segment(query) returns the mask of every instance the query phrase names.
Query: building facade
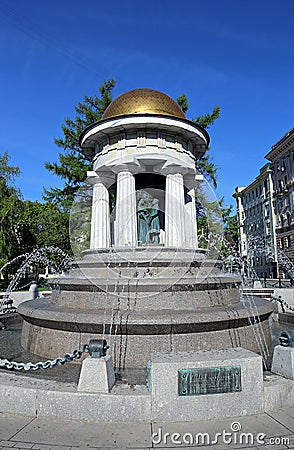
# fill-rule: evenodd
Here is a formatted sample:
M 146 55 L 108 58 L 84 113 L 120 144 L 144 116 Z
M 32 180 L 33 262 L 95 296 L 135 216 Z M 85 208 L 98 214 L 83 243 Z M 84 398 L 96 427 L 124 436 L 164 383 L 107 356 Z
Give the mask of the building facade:
M 274 145 L 269 153 L 265 157 L 271 162 L 273 170 L 274 195 L 275 201 L 274 205 L 277 225 L 276 226 L 276 235 L 278 251 L 280 251 L 281 255 L 285 255 L 294 264 L 294 127 L 289 131 Z M 285 276 L 290 275 L 285 273 Z M 285 272 L 285 266 L 283 268 Z
M 268 163 L 260 169 L 260 173 L 252 183 L 246 187 L 236 187 L 235 192 L 233 195 L 236 201 L 237 211 L 237 216 L 240 226 L 240 232 L 239 249 L 240 253 L 248 267 L 252 267 L 259 277 L 277 277 L 277 250 L 275 230 L 274 195 L 272 171 L 271 163 Z M 254 273 L 249 275 L 254 276 Z
M 271 151 L 264 157 L 271 162 L 263 166 L 255 180 L 248 187 L 237 187 L 233 196 L 236 200 L 238 221 L 240 225 L 240 253 L 254 269 L 258 276 L 269 277 L 282 277 L 293 278 L 294 248 L 294 127 L 273 145 Z

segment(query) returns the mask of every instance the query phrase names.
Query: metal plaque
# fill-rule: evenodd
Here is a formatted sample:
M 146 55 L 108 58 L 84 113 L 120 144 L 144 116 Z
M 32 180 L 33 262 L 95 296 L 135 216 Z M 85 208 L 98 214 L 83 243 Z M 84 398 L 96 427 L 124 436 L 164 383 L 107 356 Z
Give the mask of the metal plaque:
M 192 369 L 178 370 L 178 396 L 185 396 L 214 394 L 239 392 L 241 391 L 241 366 L 228 366 L 226 367 Z

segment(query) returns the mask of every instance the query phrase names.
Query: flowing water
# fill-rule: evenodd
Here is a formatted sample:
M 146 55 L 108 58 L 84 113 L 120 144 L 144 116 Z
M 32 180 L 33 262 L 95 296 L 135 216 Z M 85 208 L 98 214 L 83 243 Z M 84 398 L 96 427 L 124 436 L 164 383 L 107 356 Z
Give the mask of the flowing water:
M 128 346 L 128 338 L 127 329 L 130 316 L 136 309 L 139 279 L 138 262 L 134 264 L 134 272 L 122 283 L 122 265 L 120 261 L 115 269 L 117 277 L 112 293 L 109 289 L 111 266 L 116 256 L 110 251 L 106 268 L 107 272 L 105 294 L 103 338 L 106 334 L 107 309 L 109 310 L 109 302 L 111 302 L 111 311 L 109 335 L 111 340 L 112 352 L 116 366 L 117 378 L 130 384 L 145 384 L 146 373 L 144 369 L 125 369 L 125 364 Z M 8 269 L 10 264 L 22 263 L 9 287 L 10 290 L 14 289 L 24 277 L 28 269 L 37 263 L 52 267 L 52 271 L 59 272 L 70 265 L 70 258 L 58 249 L 51 247 L 45 249 L 41 249 L 30 255 L 21 255 L 3 267 L 0 272 Z M 0 331 L 0 356 L 10 360 L 38 362 L 41 358 L 22 349 L 20 345 L 21 323 L 9 325 L 7 329 Z M 266 369 L 270 366 L 270 350 L 267 345 L 262 325 L 259 318 L 257 306 L 254 297 L 241 292 L 241 301 L 248 312 L 248 320 L 250 324 Z M 49 370 L 35 372 L 37 377 L 51 378 L 60 380 L 64 382 L 77 382 L 80 370 L 80 365 L 72 363 L 61 367 L 55 367 Z M 224 264 L 231 273 L 233 268 L 241 275 L 246 283 L 245 274 L 242 265 L 243 261 L 238 255 L 234 255 L 234 261 L 231 257 L 228 262 Z M 294 325 L 284 325 L 272 321 L 272 334 L 274 345 L 278 344 L 278 334 L 281 329 L 294 329 Z M 230 334 L 232 347 L 240 346 L 241 341 L 238 329 L 231 329 Z M 238 312 L 227 307 L 228 320 L 238 319 Z M 219 305 L 224 306 L 221 289 L 217 296 Z M 130 292 L 130 282 L 136 278 L 135 292 Z M 126 300 L 126 309 L 123 315 L 121 309 L 121 300 Z M 120 331 L 122 325 L 126 330 L 124 337 Z M 58 258 L 65 258 L 62 266 Z M 130 263 L 128 263 L 127 274 L 130 270 Z M 92 295 L 96 295 L 95 288 Z M 172 350 L 172 338 L 171 340 L 171 352 Z M 53 262 L 49 258 L 53 258 Z
M 21 281 L 26 277 L 27 273 L 32 273 L 39 266 L 54 274 L 58 274 L 69 269 L 72 262 L 72 258 L 60 248 L 52 246 L 36 249 L 30 253 L 26 253 L 18 256 L 4 265 L 0 270 L 0 274 L 3 274 L 11 269 L 15 272 L 15 267 L 19 267 L 16 272 L 7 289 L 8 292 L 23 288 L 27 285 L 27 282 L 24 286 L 20 286 Z

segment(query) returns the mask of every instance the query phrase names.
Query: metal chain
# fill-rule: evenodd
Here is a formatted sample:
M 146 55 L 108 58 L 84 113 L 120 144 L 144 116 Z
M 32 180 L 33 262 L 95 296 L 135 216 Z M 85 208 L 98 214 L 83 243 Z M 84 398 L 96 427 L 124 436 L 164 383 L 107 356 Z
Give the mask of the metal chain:
M 13 301 L 12 299 L 8 297 L 6 299 L 4 296 L 4 299 L 0 301 L 0 313 L 3 314 L 15 313 L 16 312 L 16 308 L 17 307 L 13 306 Z
M 294 312 L 294 308 L 290 305 L 280 296 L 276 297 L 278 296 L 273 296 L 272 298 L 277 301 L 282 305 L 286 306 L 286 308 Z
M 72 353 L 68 353 L 62 358 L 57 358 L 53 360 L 48 360 L 44 362 L 39 362 L 34 364 L 30 362 L 26 363 L 19 363 L 14 361 L 10 361 L 6 359 L 0 359 L 0 368 L 4 368 L 10 370 L 14 370 L 19 371 L 23 370 L 28 371 L 30 370 L 35 371 L 41 369 L 45 369 L 52 368 L 58 365 L 62 365 L 65 363 L 73 361 L 75 359 L 80 359 L 83 353 L 88 353 L 88 343 L 81 349 L 75 349 Z
M 1 309 L 0 307 L 0 314 L 9 314 L 16 313 L 16 308 L 14 307 L 8 307 Z

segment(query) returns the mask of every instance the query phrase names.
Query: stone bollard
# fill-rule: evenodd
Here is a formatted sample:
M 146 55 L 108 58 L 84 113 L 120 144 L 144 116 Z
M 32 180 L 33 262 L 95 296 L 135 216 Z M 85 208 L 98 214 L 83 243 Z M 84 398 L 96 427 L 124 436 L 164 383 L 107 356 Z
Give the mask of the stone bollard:
M 104 393 L 109 393 L 115 383 L 115 377 L 112 358 L 110 355 L 106 355 L 106 351 L 108 347 L 105 340 L 92 340 L 89 344 L 89 352 L 92 357 L 88 357 L 83 361 L 77 391 L 79 392 Z
M 289 379 L 294 380 L 294 347 L 279 345 L 274 348 L 274 351 L 271 370 L 274 373 Z
M 34 281 L 33 281 L 30 286 L 29 291 L 29 300 L 33 300 L 37 298 L 38 298 L 39 294 L 38 290 L 38 286 L 36 282 Z

